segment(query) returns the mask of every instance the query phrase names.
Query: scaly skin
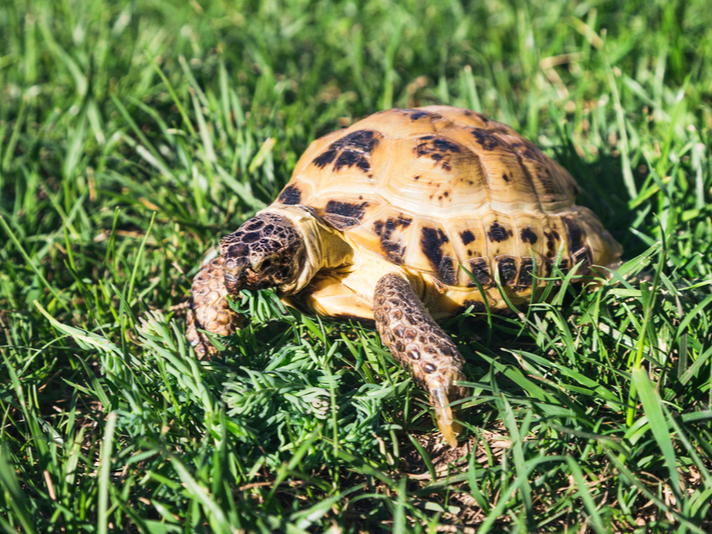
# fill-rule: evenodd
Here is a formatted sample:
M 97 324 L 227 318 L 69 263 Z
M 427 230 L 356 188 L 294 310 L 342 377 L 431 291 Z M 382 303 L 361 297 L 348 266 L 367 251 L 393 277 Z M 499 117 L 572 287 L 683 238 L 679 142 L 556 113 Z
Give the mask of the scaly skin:
M 468 392 L 466 388 L 456 385 L 455 381 L 466 380 L 462 371 L 464 359 L 448 336 L 433 319 L 423 304 L 417 297 L 409 283 L 402 277 L 396 274 L 386 274 L 377 282 L 374 297 L 374 313 L 377 329 L 383 341 L 393 354 L 404 367 L 409 368 L 416 381 L 430 393 L 431 403 L 435 409 L 438 424 L 450 447 L 457 447 L 457 440 L 455 434 L 459 429 L 453 420 L 453 415 L 448 403 L 466 396 Z
M 197 330 L 205 330 L 221 336 L 226 336 L 235 332 L 242 324 L 242 317 L 235 313 L 230 307 L 226 297 L 228 293 L 224 282 L 223 265 L 224 261 L 222 257 L 218 257 L 206 264 L 198 273 L 193 280 L 190 304 L 186 319 L 186 336 L 193 347 L 199 359 L 214 356 L 216 352 L 215 348 L 203 333 Z

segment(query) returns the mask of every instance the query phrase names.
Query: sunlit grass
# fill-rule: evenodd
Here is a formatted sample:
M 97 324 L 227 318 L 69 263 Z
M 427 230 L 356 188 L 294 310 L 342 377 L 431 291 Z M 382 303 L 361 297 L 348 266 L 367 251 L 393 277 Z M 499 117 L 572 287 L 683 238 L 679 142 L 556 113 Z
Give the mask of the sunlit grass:
M 708 532 L 712 526 L 712 338 L 710 167 L 712 19 L 706 2 L 561 3 L 353 2 L 122 3 L 9 0 L 0 4 L 0 227 L 0 526 L 7 532 L 437 532 L 450 527 L 462 532 Z M 625 265 L 595 292 L 566 277 L 550 284 L 548 300 L 503 317 L 457 317 L 445 324 L 465 357 L 472 394 L 458 411 L 465 428 L 460 449 L 450 451 L 439 442 L 427 400 L 368 327 L 316 318 L 282 306 L 269 291 L 246 296 L 242 304 L 252 319 L 212 362 L 197 361 L 185 340 L 180 309 L 206 250 L 277 195 L 309 141 L 380 109 L 429 104 L 465 105 L 514 126 L 567 167 L 584 189 L 579 201 L 593 209 L 625 249 Z

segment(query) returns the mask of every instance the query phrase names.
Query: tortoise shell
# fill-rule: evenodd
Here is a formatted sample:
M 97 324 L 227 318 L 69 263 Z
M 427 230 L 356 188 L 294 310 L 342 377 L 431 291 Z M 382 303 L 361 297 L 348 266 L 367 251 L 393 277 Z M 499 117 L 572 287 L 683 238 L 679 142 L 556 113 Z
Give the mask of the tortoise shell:
M 586 274 L 593 265 L 616 267 L 622 250 L 589 209 L 574 204 L 579 188 L 568 172 L 508 126 L 470 110 L 444 106 L 432 106 L 414 109 L 394 109 L 378 113 L 313 142 L 298 162 L 292 177 L 277 199 L 276 203 L 306 205 L 344 234 L 357 250 L 377 255 L 385 261 L 422 277 L 439 295 L 447 297 L 426 302 L 436 318 L 452 314 L 457 308 L 483 301 L 472 276 L 485 288 L 494 288 L 497 277 L 516 305 L 531 295 L 534 272 L 538 278 L 550 276 L 553 262 L 561 252 L 559 267 L 564 272 L 579 263 L 579 274 Z M 506 305 L 497 291 L 487 291 L 490 307 L 501 308 Z

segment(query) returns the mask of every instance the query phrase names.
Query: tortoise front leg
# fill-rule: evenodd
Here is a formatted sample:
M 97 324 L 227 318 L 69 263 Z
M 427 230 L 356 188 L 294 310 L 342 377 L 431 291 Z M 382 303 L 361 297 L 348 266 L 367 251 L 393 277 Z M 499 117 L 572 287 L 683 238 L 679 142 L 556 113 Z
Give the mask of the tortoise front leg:
M 374 313 L 377 329 L 384 343 L 403 366 L 409 368 L 416 381 L 429 392 L 431 401 L 436 413 L 438 424 L 446 440 L 451 447 L 457 447 L 452 411 L 448 403 L 467 396 L 467 388 L 455 385 L 456 381 L 465 379 L 462 368 L 465 361 L 450 338 L 434 320 L 414 292 L 410 284 L 402 277 L 396 274 L 386 274 L 376 284 L 374 299 Z
M 231 309 L 226 297 L 228 293 L 224 281 L 223 264 L 224 260 L 221 256 L 204 265 L 193 280 L 192 289 L 192 294 L 186 319 L 186 336 L 193 347 L 199 359 L 214 356 L 217 351 L 204 334 L 198 329 L 208 331 L 221 336 L 226 336 L 231 334 L 241 327 L 243 318 Z

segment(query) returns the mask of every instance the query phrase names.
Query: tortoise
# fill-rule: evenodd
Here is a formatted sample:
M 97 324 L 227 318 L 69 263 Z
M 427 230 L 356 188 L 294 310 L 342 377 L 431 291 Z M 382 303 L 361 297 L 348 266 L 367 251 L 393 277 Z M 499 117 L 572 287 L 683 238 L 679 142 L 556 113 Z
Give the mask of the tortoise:
M 440 429 L 449 445 L 455 447 L 458 427 L 449 404 L 469 394 L 458 382 L 464 380 L 462 355 L 438 322 L 466 310 L 483 312 L 485 297 L 492 313 L 508 309 L 504 296 L 516 307 L 526 306 L 533 291 L 541 291 L 555 261 L 563 273 L 577 266 L 579 275 L 589 273 L 594 266 L 618 267 L 622 249 L 591 210 L 574 204 L 579 188 L 570 174 L 510 127 L 467 109 L 444 106 L 384 110 L 311 143 L 297 164 L 292 177 L 274 202 L 220 241 L 220 256 L 206 264 L 194 278 L 187 320 L 187 336 L 199 357 L 209 356 L 216 350 L 201 330 L 227 336 L 240 327 L 242 318 L 231 309 L 226 297 L 245 289 L 275 288 L 284 300 L 326 317 L 374 321 L 384 345 L 428 392 Z

